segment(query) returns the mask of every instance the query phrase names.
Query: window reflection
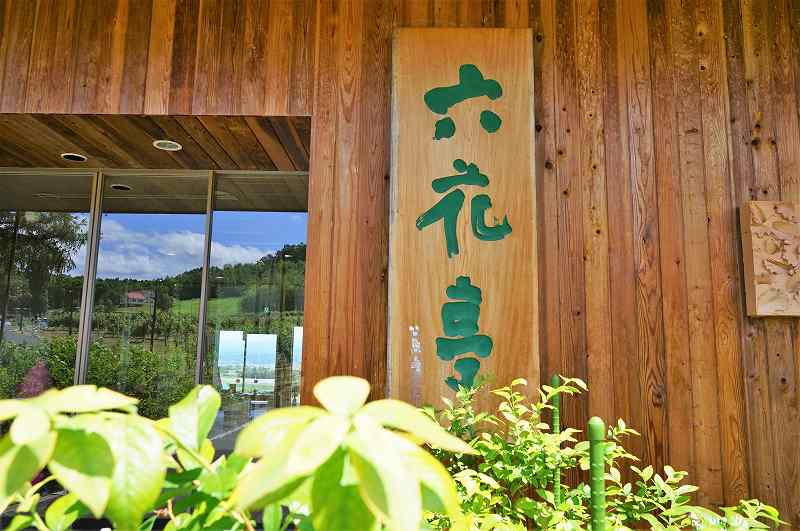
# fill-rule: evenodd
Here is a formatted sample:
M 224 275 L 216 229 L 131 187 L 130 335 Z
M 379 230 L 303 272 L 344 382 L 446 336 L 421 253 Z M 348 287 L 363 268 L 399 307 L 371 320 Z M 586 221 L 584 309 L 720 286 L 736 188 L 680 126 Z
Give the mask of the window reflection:
M 39 394 L 51 386 L 64 387 L 73 383 L 87 232 L 91 176 L 49 176 L 5 175 L 0 202 L 0 398 L 29 397 Z
M 105 184 L 92 325 L 92 341 L 88 361 L 87 382 L 113 388 L 140 399 L 139 412 L 150 417 L 161 417 L 167 414 L 169 405 L 181 399 L 195 385 L 196 341 L 205 227 L 206 179 L 168 176 L 130 176 L 107 178 Z
M 306 214 L 293 212 L 268 212 L 275 207 L 273 190 L 276 183 L 249 179 L 245 182 L 232 178 L 220 178 L 217 188 L 217 197 L 224 193 L 223 210 L 214 211 L 209 276 L 209 292 L 204 370 L 204 379 L 218 388 L 222 395 L 222 408 L 212 431 L 212 439 L 218 451 L 232 451 L 236 435 L 244 424 L 272 408 L 297 405 L 299 401 L 304 294 Z M 236 199 L 239 195 L 248 199 L 237 203 Z M 260 207 L 266 211 L 261 212 L 248 209 Z

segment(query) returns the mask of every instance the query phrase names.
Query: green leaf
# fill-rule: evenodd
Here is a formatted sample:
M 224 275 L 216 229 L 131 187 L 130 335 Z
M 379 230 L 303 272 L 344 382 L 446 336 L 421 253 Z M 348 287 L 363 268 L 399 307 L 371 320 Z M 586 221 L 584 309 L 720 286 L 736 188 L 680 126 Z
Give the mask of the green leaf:
M 9 434 L 0 439 L 0 503 L 5 501 L 25 486 L 47 463 L 52 456 L 56 440 L 56 433 L 49 432 L 43 437 L 26 445 L 18 446 L 13 444 Z
M 369 394 L 370 386 L 365 379 L 349 376 L 333 376 L 325 379 L 317 383 L 313 389 L 313 393 L 319 402 L 330 412 L 345 416 L 349 416 L 359 409 L 366 401 Z
M 326 413 L 323 409 L 309 406 L 299 406 L 299 407 L 276 409 L 258 417 L 241 431 L 236 440 L 235 453 L 247 457 L 256 458 L 270 453 L 275 446 L 280 445 L 284 437 L 290 432 L 292 427 L 305 424 Z
M 4 527 L 5 531 L 19 531 L 35 527 L 34 526 L 34 520 L 32 516 L 24 514 L 16 514 L 9 524 L 9 526 L 5 528 Z
M 74 493 L 70 493 L 56 499 L 48 508 L 45 514 L 45 522 L 51 531 L 65 531 L 70 529 L 72 524 L 79 518 L 88 514 L 88 509 L 78 498 Z
M 114 523 L 117 530 L 137 530 L 146 512 L 151 511 L 164 483 L 166 468 L 161 458 L 162 440 L 157 430 L 145 419 L 133 416 L 117 415 L 96 426 L 110 446 L 114 459 L 114 464 L 110 495 L 106 514 Z
M 287 468 L 288 456 L 298 436 L 303 429 L 303 425 L 294 425 L 287 428 L 287 433 L 269 454 L 245 470 L 231 496 L 230 500 L 238 509 L 248 509 L 252 507 L 262 507 L 279 500 L 291 494 L 303 481 L 305 477 L 287 474 Z
M 32 399 L 31 402 L 37 404 L 51 413 L 67 412 L 72 413 L 85 413 L 106 410 L 120 409 L 129 410 L 138 403 L 139 400 L 106 388 L 99 388 L 94 385 L 77 385 L 60 390 L 52 389 Z
M 271 504 L 264 508 L 262 515 L 262 521 L 263 531 L 281 531 L 281 526 L 283 518 L 283 513 L 280 504 L 274 503 L 276 504 Z
M 348 437 L 349 457 L 359 479 L 358 487 L 362 498 L 368 507 L 381 518 L 390 530 L 401 531 L 418 528 L 422 518 L 422 502 L 419 482 L 413 472 L 404 466 L 405 462 L 391 438 L 396 436 L 369 422 L 358 422 L 357 431 Z
M 83 430 L 65 429 L 58 429 L 55 449 L 49 467 L 56 479 L 67 489 L 75 494 L 90 510 L 96 518 L 102 515 L 108 502 L 114 465 L 114 459 L 108 444 L 99 434 Z
M 339 451 L 318 470 L 313 478 L 311 493 L 311 519 L 315 529 L 345 531 L 365 531 L 375 528 L 378 524 L 376 519 L 361 497 L 357 485 L 347 484 L 344 471 L 347 466 L 348 455 L 343 451 Z
M 175 436 L 185 445 L 194 450 L 198 450 L 210 431 L 221 403 L 220 395 L 213 387 L 206 385 L 196 386 L 191 392 L 179 402 L 169 408 L 169 414 L 171 429 Z
M 12 423 L 9 433 L 13 442 L 17 445 L 25 445 L 42 438 L 51 430 L 51 420 L 49 415 L 41 408 L 26 403 L 20 410 L 19 413 Z
M 318 418 L 305 427 L 298 437 L 289 455 L 287 471 L 290 475 L 309 475 L 318 467 L 330 458 L 343 442 L 352 424 L 342 417 L 331 415 L 326 415 Z
M 477 452 L 465 442 L 451 435 L 438 424 L 418 409 L 411 405 L 401 401 L 389 399 L 384 399 L 371 402 L 359 411 L 359 415 L 366 415 L 379 424 L 408 432 L 423 440 L 432 446 L 456 453 L 469 454 L 476 454 Z

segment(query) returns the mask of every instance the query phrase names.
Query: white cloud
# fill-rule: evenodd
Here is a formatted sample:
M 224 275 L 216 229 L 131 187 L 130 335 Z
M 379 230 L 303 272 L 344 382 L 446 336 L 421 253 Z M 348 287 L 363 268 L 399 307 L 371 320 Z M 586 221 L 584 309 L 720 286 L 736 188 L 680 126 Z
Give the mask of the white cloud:
M 118 221 L 111 219 L 104 219 L 101 226 L 101 241 L 98 259 L 98 278 L 126 278 L 149 279 L 171 276 L 189 270 L 201 267 L 204 241 L 203 233 L 189 231 L 147 232 L 131 230 Z M 252 246 L 228 245 L 218 242 L 212 242 L 211 264 L 215 266 L 253 262 L 275 250 Z M 82 270 L 85 251 L 84 247 L 75 252 L 76 269 Z

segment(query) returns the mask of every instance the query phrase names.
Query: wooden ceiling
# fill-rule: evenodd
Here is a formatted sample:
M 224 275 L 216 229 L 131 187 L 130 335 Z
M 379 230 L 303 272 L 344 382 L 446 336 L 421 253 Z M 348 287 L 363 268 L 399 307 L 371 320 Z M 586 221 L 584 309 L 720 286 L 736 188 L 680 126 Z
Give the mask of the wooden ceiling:
M 35 114 L 0 114 L 0 167 L 41 167 L 147 169 L 188 169 L 309 171 L 310 117 L 200 116 L 174 116 Z M 174 152 L 161 151 L 153 147 L 153 140 L 168 139 L 181 143 L 184 149 Z M 68 162 L 59 157 L 64 152 L 79 153 L 89 158 L 84 162 Z

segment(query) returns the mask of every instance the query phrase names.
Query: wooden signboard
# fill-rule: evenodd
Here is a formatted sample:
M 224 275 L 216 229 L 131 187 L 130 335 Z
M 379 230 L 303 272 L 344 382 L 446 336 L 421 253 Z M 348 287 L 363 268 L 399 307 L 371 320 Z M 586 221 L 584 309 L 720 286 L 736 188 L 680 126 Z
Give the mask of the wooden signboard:
M 526 378 L 534 386 L 539 384 L 536 207 L 534 169 L 534 144 L 532 34 L 530 29 L 414 29 L 398 29 L 393 42 L 392 163 L 392 186 L 390 220 L 389 333 L 391 395 L 418 404 L 440 404 L 441 396 L 452 396 L 459 385 L 470 386 L 488 376 L 492 387 L 506 385 L 516 378 Z
M 740 211 L 740 219 L 743 247 L 747 312 L 749 316 L 800 316 L 800 205 L 788 202 L 758 201 L 751 201 L 744 204 Z

